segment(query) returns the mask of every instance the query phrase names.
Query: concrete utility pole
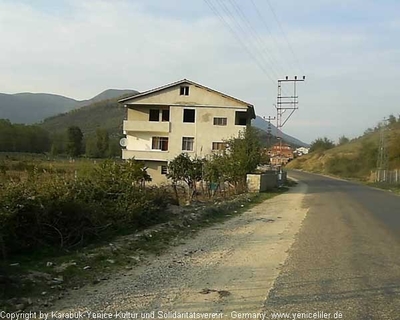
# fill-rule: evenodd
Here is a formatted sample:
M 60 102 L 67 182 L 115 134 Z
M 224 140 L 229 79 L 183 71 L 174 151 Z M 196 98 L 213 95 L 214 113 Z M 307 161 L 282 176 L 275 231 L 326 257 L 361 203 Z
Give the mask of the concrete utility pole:
M 275 117 L 270 117 L 272 116 L 265 117 L 264 115 L 263 119 L 268 122 L 267 131 L 267 147 L 268 149 L 271 145 L 271 140 L 272 136 L 271 131 L 271 120 L 275 120 L 277 118 Z
M 276 108 L 277 112 L 277 137 L 279 141 L 279 146 L 280 146 L 279 150 L 280 154 L 279 155 L 280 159 L 279 161 L 282 166 L 282 157 L 281 153 L 282 149 L 282 128 L 291 116 L 298 108 L 297 82 L 305 82 L 305 75 L 300 79 L 296 76 L 294 76 L 294 79 L 290 79 L 287 75 L 284 79 L 278 79 L 278 91 Z M 293 83 L 293 95 L 289 96 L 282 96 L 282 85 L 286 83 Z M 284 114 L 287 111 L 291 111 L 285 118 Z
M 385 182 L 387 181 L 388 169 L 388 160 L 387 139 L 387 125 L 388 119 L 384 118 L 382 122 L 380 124 L 380 137 L 378 154 L 377 167 L 377 178 L 378 182 Z

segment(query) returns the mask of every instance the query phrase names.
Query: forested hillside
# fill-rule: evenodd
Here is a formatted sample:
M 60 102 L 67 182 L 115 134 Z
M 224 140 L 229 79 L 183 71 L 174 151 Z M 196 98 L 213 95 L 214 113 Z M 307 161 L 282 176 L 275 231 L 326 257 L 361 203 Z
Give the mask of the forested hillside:
M 343 177 L 363 179 L 365 180 L 369 178 L 372 170 L 375 170 L 377 166 L 378 152 L 381 134 L 381 125 L 379 124 L 374 128 L 370 128 L 365 131 L 363 135 L 355 139 L 348 141 L 344 138 L 342 144 L 326 150 L 322 148 L 312 148 L 317 144 L 319 145 L 323 139 L 317 139 L 311 146 L 311 150 L 316 149 L 307 155 L 298 158 L 288 164 L 288 168 L 302 169 L 308 171 L 321 173 L 332 174 Z M 387 152 L 389 169 L 400 169 L 400 118 L 396 119 L 394 116 L 390 116 L 385 132 L 385 137 Z
M 108 89 L 90 99 L 78 101 L 74 99 L 59 95 L 43 93 L 28 93 L 6 94 L 0 93 L 0 119 L 7 119 L 14 123 L 33 124 L 42 121 L 46 118 L 71 111 L 78 108 L 109 99 L 114 99 L 126 95 L 134 94 L 138 91 L 130 90 Z
M 39 125 L 50 132 L 55 133 L 65 132 L 66 129 L 72 125 L 80 127 L 82 131 L 86 136 L 95 133 L 97 128 L 102 128 L 107 130 L 110 134 L 114 136 L 122 133 L 122 122 L 125 116 L 125 107 L 121 104 L 118 103 L 118 98 L 114 99 L 106 100 L 94 103 L 90 105 L 62 114 L 57 115 L 46 119 L 41 123 Z
M 20 152 L 39 153 L 48 151 L 50 149 L 51 143 L 50 137 L 48 132 L 42 128 L 33 125 L 13 124 L 8 120 L 0 119 L 0 152 Z

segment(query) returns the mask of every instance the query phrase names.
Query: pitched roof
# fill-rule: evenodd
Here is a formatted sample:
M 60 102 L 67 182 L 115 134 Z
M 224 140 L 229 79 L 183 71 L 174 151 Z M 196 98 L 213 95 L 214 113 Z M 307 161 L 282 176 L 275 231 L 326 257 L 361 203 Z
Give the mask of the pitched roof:
M 238 101 L 240 103 L 242 103 L 254 108 L 254 106 L 253 105 L 249 103 L 233 97 L 210 88 L 199 84 L 187 79 L 183 79 L 166 85 L 155 88 L 141 93 L 124 98 L 118 101 L 120 103 L 130 100 L 133 100 L 150 94 L 182 84 L 190 84 L 198 87 L 218 94 L 224 97 Z

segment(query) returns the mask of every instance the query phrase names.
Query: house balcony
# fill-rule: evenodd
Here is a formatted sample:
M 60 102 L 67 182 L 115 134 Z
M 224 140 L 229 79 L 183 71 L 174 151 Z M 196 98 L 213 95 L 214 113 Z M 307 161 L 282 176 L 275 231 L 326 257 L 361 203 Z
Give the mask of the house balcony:
M 169 152 L 167 151 L 153 150 L 131 150 L 123 149 L 122 152 L 122 159 L 130 159 L 135 158 L 135 160 L 143 160 L 162 161 L 167 161 L 169 158 Z
M 170 132 L 170 122 L 166 121 L 160 122 L 154 121 L 130 121 L 127 120 L 123 121 L 123 130 L 126 132 L 130 131 L 133 132 L 166 132 L 166 133 Z

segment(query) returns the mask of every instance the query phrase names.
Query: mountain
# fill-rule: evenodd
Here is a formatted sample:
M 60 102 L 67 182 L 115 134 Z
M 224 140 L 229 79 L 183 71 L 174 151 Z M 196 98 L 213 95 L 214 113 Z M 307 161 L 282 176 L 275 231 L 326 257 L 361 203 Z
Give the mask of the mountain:
M 287 143 L 293 146 L 297 147 L 301 147 L 301 146 L 305 147 L 309 147 L 309 144 L 303 142 L 298 139 L 286 134 L 282 132 L 282 139 Z M 268 122 L 259 116 L 257 116 L 256 119 L 252 120 L 252 126 L 253 126 L 263 131 L 267 132 L 268 128 Z M 271 122 L 271 135 L 275 136 L 275 138 L 278 134 L 278 129 Z
M 29 93 L 7 94 L 0 93 L 0 119 L 8 119 L 13 123 L 18 123 L 31 124 L 39 122 L 49 117 L 63 113 L 104 100 L 116 98 L 126 94 L 133 94 L 138 91 L 130 90 L 125 90 L 109 89 L 88 100 L 84 100 L 80 101 L 60 95 L 41 93 Z
M 122 127 L 123 119 L 125 118 L 126 110 L 124 106 L 117 101 L 125 96 L 139 93 L 140 92 L 130 90 L 124 94 L 110 99 L 98 101 L 80 108 L 72 110 L 66 113 L 60 114 L 47 118 L 38 125 L 52 133 L 64 133 L 69 126 L 79 126 L 85 135 L 94 133 L 97 128 L 107 129 L 111 136 L 118 137 L 122 132 Z M 115 94 L 115 91 L 110 93 Z
M 49 116 L 69 111 L 77 105 L 78 101 L 73 99 L 58 95 L 39 93 L 19 93 L 17 94 L 0 94 L 0 119 L 8 119 L 13 123 L 20 123 L 31 124 L 39 121 Z
M 131 95 L 132 95 L 139 92 L 135 90 L 124 90 L 112 89 L 108 89 L 88 100 L 79 101 L 78 105 L 79 107 L 84 106 L 85 106 L 98 102 L 111 99 L 118 98 L 122 96 Z

